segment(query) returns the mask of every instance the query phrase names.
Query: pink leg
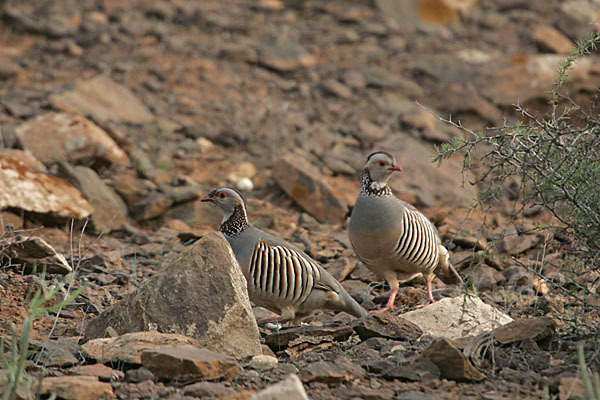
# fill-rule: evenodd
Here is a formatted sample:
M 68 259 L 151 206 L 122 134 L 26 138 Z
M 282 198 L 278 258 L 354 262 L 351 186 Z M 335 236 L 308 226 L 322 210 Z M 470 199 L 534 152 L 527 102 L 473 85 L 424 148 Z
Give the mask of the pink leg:
M 396 295 L 397 295 L 398 290 L 398 286 L 397 286 L 392 289 L 388 301 L 385 307 L 378 310 L 373 311 L 370 313 L 379 313 L 389 311 L 393 311 L 395 308 L 394 304 Z
M 427 278 L 429 279 L 426 279 L 427 295 L 427 300 L 426 302 L 422 304 L 417 306 L 417 308 L 422 308 L 435 302 L 435 301 L 432 294 L 431 282 L 431 278 Z

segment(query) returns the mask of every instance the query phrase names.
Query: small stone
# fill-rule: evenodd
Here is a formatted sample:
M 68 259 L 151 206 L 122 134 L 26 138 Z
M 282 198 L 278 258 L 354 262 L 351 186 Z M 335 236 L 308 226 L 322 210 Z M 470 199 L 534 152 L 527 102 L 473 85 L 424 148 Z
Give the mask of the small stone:
M 475 273 L 474 278 L 475 287 L 476 287 L 478 291 L 488 290 L 492 290 L 498 282 L 496 275 L 497 271 L 490 267 L 483 265 L 478 267 Z
M 253 181 L 248 178 L 241 178 L 236 182 L 236 186 L 240 191 L 245 192 L 249 192 L 253 190 L 254 186 L 252 182 Z
M 520 265 L 515 265 L 509 267 L 504 270 L 504 275 L 509 286 L 527 286 L 533 283 L 533 274 Z
M 436 144 L 441 144 L 447 142 L 450 138 L 448 134 L 439 129 L 431 128 L 426 128 L 421 131 L 421 137 L 426 141 Z
M 73 41 L 69 41 L 67 47 L 68 53 L 73 56 L 78 57 L 83 55 L 84 53 L 83 49 L 76 43 Z
M 141 357 L 142 364 L 153 373 L 156 377 L 166 379 L 182 381 L 204 379 L 233 379 L 237 376 L 239 368 L 235 359 L 209 350 L 188 345 L 177 345 L 179 346 L 166 347 L 144 351 Z
M 364 147 L 370 147 L 374 143 L 379 141 L 385 137 L 388 133 L 383 129 L 379 126 L 371 122 L 364 120 L 359 121 L 357 129 L 355 133 L 356 138 L 359 140 Z
M 88 376 L 94 376 L 98 377 L 102 381 L 108 382 L 111 381 L 122 381 L 125 375 L 122 371 L 116 370 L 107 366 L 103 364 L 97 363 L 99 364 L 80 365 L 70 368 L 64 372 L 69 375 Z
M 366 80 L 363 74 L 359 71 L 354 70 L 350 70 L 343 73 L 342 79 L 345 84 L 351 88 L 356 89 L 361 89 L 366 87 Z
M 171 207 L 174 202 L 170 197 L 160 192 L 152 192 L 142 200 L 131 205 L 131 217 L 138 221 L 149 220 L 161 216 Z
M 453 1 L 455 0 L 431 0 L 419 4 L 419 9 L 421 21 L 430 23 L 447 24 L 458 22 L 461 14 L 465 14 L 469 10 L 477 3 L 477 0 Z
M 516 320 L 500 327 L 499 327 L 494 330 L 494 339 L 501 344 L 508 344 L 530 339 L 537 341 L 543 340 L 550 336 L 554 335 L 557 326 L 556 321 L 549 317 L 543 316 L 530 319 Z
M 335 361 L 336 362 L 320 361 L 309 364 L 307 367 L 301 370 L 301 380 L 306 383 L 311 382 L 338 383 L 343 382 L 349 382 L 356 378 L 361 378 L 365 376 L 365 371 L 359 366 L 346 359 L 342 358 Z
M 262 10 L 269 11 L 280 11 L 284 9 L 284 5 L 282 1 L 278 0 L 259 0 L 258 3 L 257 7 Z
M 420 99 L 423 95 L 423 89 L 412 80 L 395 75 L 388 71 L 380 67 L 368 67 L 361 70 L 361 71 L 365 78 L 367 86 L 386 89 L 398 89 L 407 97 L 411 99 Z
M 583 382 L 580 378 L 576 377 L 562 377 L 560 380 L 558 389 L 559 393 L 559 400 L 582 400 L 586 399 L 586 393 L 585 388 Z
M 125 380 L 128 382 L 137 383 L 142 382 L 146 380 L 154 379 L 154 375 L 151 371 L 144 367 L 142 367 L 135 369 L 130 369 L 125 372 Z
M 560 9 L 556 14 L 557 20 L 556 24 L 558 28 L 568 36 L 571 40 L 581 40 L 588 36 L 591 31 L 598 29 L 597 21 L 599 12 L 597 3 L 584 0 L 565 0 L 560 2 Z
M 338 97 L 343 99 L 347 99 L 352 97 L 352 93 L 351 89 L 346 86 L 338 81 L 334 79 L 329 79 L 321 82 L 321 88 L 327 93 Z
M 380 314 L 374 314 L 369 317 L 355 320 L 353 327 L 362 340 L 365 340 L 372 337 L 382 337 L 392 339 L 418 339 L 423 333 L 419 327 L 413 323 L 390 313 L 382 313 Z
M 420 359 L 405 365 L 395 366 L 382 373 L 383 378 L 390 380 L 398 379 L 408 381 L 412 381 L 417 382 L 434 379 L 439 379 L 441 374 L 440 370 L 435 363 L 428 359 Z
M 113 175 L 112 180 L 114 189 L 125 202 L 130 206 L 142 200 L 151 193 L 153 189 L 156 189 L 156 185 L 150 181 L 137 178 L 137 175 L 135 171 L 129 169 L 125 170 L 122 170 Z
M 433 114 L 433 112 L 417 104 L 413 103 L 407 103 L 405 111 L 399 115 L 399 120 L 403 123 L 408 126 L 416 129 L 420 129 L 435 130 L 437 126 L 438 122 L 438 118 Z
M 0 240 L 0 245 L 3 250 L 2 252 L 4 257 L 10 257 L 15 265 L 21 264 L 27 268 L 34 268 L 36 264 L 46 265 L 48 273 L 60 273 L 65 274 L 72 272 L 72 268 L 69 264 L 64 256 L 58 252 L 50 244 L 40 237 L 32 236 L 17 236 L 16 238 L 10 237 Z M 61 354 L 65 351 L 65 347 L 62 342 L 63 346 L 57 346 L 56 351 L 49 351 L 50 355 L 57 353 L 57 358 L 61 358 Z M 56 342 L 52 341 L 48 341 L 43 344 L 53 347 Z M 69 361 L 73 361 L 73 356 L 69 356 L 65 355 Z
M 115 389 L 115 393 L 119 399 L 151 399 L 160 396 L 161 389 L 164 389 L 164 385 L 160 382 L 155 384 L 153 380 L 147 380 L 137 383 L 125 383 L 118 385 Z
M 550 289 L 543 278 L 534 278 L 532 284 L 533 288 L 537 295 L 543 296 L 547 295 L 550 291 Z
M 199 382 L 186 386 L 183 390 L 183 394 L 187 396 L 192 396 L 198 398 L 213 398 L 217 399 L 224 398 L 234 398 L 236 393 L 235 390 L 220 383 L 216 382 Z
M 24 221 L 23 217 L 14 213 L 7 211 L 0 211 L 0 221 L 3 226 L 0 226 L 0 230 L 7 230 L 9 226 L 13 229 L 18 230 L 22 229 L 24 225 Z
M 445 338 L 438 338 L 427 348 L 423 351 L 419 357 L 421 359 L 428 359 L 437 365 L 441 373 L 441 378 L 463 381 L 481 381 L 486 377 L 476 369 L 465 356 L 452 342 Z
M 0 81 L 10 79 L 18 75 L 18 73 L 23 69 L 19 65 L 7 59 L 3 58 L 4 59 L 0 59 Z
M 198 145 L 200 152 L 201 153 L 207 153 L 213 150 L 214 148 L 214 144 L 209 140 L 203 137 L 200 137 L 195 140 L 197 145 Z
M 99 26 L 103 26 L 109 24 L 109 20 L 107 15 L 101 12 L 97 11 L 90 11 L 92 12 L 87 12 L 84 16 L 84 23 L 87 22 L 93 22 L 93 23 L 98 25 Z
M 8 112 L 8 114 L 18 118 L 28 118 L 37 114 L 38 111 L 34 105 L 28 104 L 23 104 L 21 99 L 16 99 L 6 96 L 2 99 L 1 103 Z
M 123 200 L 115 193 L 113 189 L 106 185 L 93 169 L 82 166 L 72 166 L 66 163 L 59 163 L 59 175 L 63 177 L 80 190 L 91 203 L 95 210 L 91 217 L 92 227 L 96 232 L 109 232 L 113 230 L 120 229 L 127 216 L 128 212 L 127 207 Z
M 159 185 L 162 191 L 167 194 L 170 199 L 172 199 L 173 203 L 181 203 L 190 201 L 198 199 L 200 194 L 201 188 L 199 185 L 191 185 L 177 186 Z
M 393 361 L 385 359 L 370 359 L 360 365 L 370 373 L 368 374 L 379 374 L 383 372 L 392 369 L 397 365 Z M 367 343 L 369 342 L 365 342 L 365 344 Z
M 257 168 L 253 163 L 249 162 L 243 162 L 237 163 L 231 167 L 231 172 L 227 175 L 228 179 L 232 181 L 236 181 L 241 178 L 253 178 L 257 173 Z
M 79 347 L 77 344 L 70 341 L 66 338 L 62 338 L 58 339 L 48 339 L 41 343 L 42 350 L 39 354 L 39 362 L 48 367 L 69 367 L 77 364 L 79 361 L 75 356 L 79 351 Z
M 312 342 L 320 340 L 324 340 L 331 341 L 331 340 L 342 341 L 346 340 L 353 334 L 353 329 L 349 326 L 345 324 L 343 325 L 319 326 L 303 326 L 284 329 L 268 334 L 264 337 L 265 344 L 275 351 L 279 351 L 286 348 L 290 342 L 297 342 L 305 339 Z
M 327 168 L 332 171 L 333 174 L 350 175 L 354 175 L 356 172 L 355 168 L 354 168 L 346 162 L 340 159 L 330 156 L 328 156 L 323 160 Z
M 271 385 L 261 391 L 254 394 L 249 400 L 278 400 L 282 399 L 291 400 L 309 400 L 303 385 L 299 378 L 296 374 L 291 374 L 283 380 L 277 383 Z
M 0 151 L 0 155 L 4 155 L 15 159 L 21 162 L 30 168 L 42 173 L 47 173 L 47 169 L 45 165 L 41 162 L 33 155 L 29 152 L 17 149 L 5 149 Z
M 285 43 L 281 43 L 270 41 L 262 41 L 257 45 L 258 59 L 259 63 L 267 67 L 280 72 L 287 72 L 302 68 L 313 67 L 316 63 L 316 58 L 309 54 L 302 46 L 297 43 L 291 42 Z
M 537 46 L 543 51 L 547 51 L 559 54 L 571 54 L 574 45 L 570 40 L 557 30 L 551 26 L 547 25 L 540 25 L 536 26 L 532 34 L 532 39 Z
M 354 270 L 356 266 L 356 262 L 347 257 L 339 257 L 332 262 L 326 265 L 326 268 L 329 273 L 333 275 L 336 280 L 341 281 L 345 280 L 348 275 Z
M 250 360 L 249 367 L 258 370 L 266 370 L 274 368 L 278 365 L 278 359 L 275 357 L 267 355 L 256 355 Z

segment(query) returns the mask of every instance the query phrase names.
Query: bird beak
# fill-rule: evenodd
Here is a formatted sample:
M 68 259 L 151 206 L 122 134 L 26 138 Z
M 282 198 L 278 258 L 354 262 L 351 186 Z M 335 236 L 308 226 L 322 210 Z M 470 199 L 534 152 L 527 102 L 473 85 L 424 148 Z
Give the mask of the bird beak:
M 216 202 L 216 200 L 212 197 L 209 195 L 204 195 L 206 196 L 202 197 L 200 201 L 203 202 Z
M 393 171 L 402 171 L 402 168 L 398 165 L 396 163 L 392 163 L 391 167 L 389 168 L 388 169 L 388 170 Z

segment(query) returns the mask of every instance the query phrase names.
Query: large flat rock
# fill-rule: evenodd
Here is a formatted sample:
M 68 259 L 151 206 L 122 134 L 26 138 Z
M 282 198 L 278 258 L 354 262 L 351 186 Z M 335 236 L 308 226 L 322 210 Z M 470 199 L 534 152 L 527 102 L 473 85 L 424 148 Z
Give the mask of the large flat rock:
M 184 381 L 199 380 L 230 379 L 234 379 L 237 375 L 239 371 L 238 363 L 234 358 L 202 348 L 188 345 L 181 345 L 158 348 L 160 349 L 148 350 L 142 353 L 142 362 L 143 366 L 152 372 L 157 378 Z
M 273 166 L 273 177 L 279 186 L 296 202 L 309 214 L 322 223 L 341 223 L 347 214 L 348 210 L 341 197 L 334 192 L 331 187 L 325 183 L 319 171 L 304 158 L 297 154 L 287 154 L 275 162 Z
M 212 232 L 193 245 L 156 275 L 141 285 L 139 289 L 111 307 L 90 322 L 85 333 L 85 339 L 102 338 L 107 328 L 112 327 L 119 334 L 130 332 L 149 330 L 186 335 L 196 339 L 196 345 L 214 351 L 236 357 L 262 354 L 259 334 L 247 294 L 246 281 L 225 238 L 219 232 Z
M 478 335 L 514 321 L 511 317 L 499 310 L 485 303 L 477 297 L 458 296 L 454 298 L 446 298 L 420 309 L 401 314 L 403 318 L 414 323 L 423 331 L 423 335 L 434 337 L 443 337 L 449 339 L 458 339 L 464 337 Z
M 26 122 L 16 128 L 16 134 L 23 148 L 31 153 L 39 160 L 47 166 L 61 161 L 67 161 L 73 164 L 91 166 L 109 166 L 117 164 L 124 164 L 128 162 L 128 157 L 106 132 L 89 120 L 81 116 L 63 113 L 46 113 Z
M 156 349 L 168 346 L 185 345 L 195 345 L 194 339 L 183 335 L 168 333 L 162 333 L 154 331 L 141 331 L 129 333 L 116 337 L 92 339 L 82 345 L 81 349 L 86 359 L 93 359 L 100 363 L 117 363 L 122 362 L 130 364 L 141 364 L 141 356 L 144 351 Z
M 27 166 L 11 156 L 0 155 L 0 208 L 12 207 L 38 213 L 47 213 L 62 217 L 79 219 L 87 217 L 95 210 L 81 193 L 67 181 L 41 173 Z
M 91 79 L 76 81 L 74 90 L 50 96 L 50 100 L 54 107 L 65 112 L 75 112 L 87 116 L 91 116 L 96 122 L 108 122 L 140 124 L 151 122 L 155 119 L 148 109 L 135 95 L 130 89 L 115 82 L 106 76 L 98 76 Z
M 114 394 L 110 383 L 100 382 L 97 376 L 63 376 L 59 377 L 46 377 L 42 380 L 40 393 L 43 395 L 54 395 L 60 398 L 68 400 L 108 399 L 117 397 Z

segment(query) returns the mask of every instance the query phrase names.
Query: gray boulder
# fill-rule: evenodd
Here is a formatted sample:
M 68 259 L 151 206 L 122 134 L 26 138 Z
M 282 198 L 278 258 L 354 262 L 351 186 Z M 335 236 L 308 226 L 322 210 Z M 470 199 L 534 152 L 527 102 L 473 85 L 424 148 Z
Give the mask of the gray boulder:
M 238 358 L 262 353 L 259 334 L 248 297 L 245 279 L 225 238 L 219 233 L 213 232 L 198 241 L 156 275 L 140 286 L 138 290 L 103 312 L 89 323 L 85 333 L 85 340 L 103 337 L 110 326 L 119 334 L 131 332 L 152 330 L 165 333 L 175 333 L 185 335 L 196 339 L 196 345 L 202 347 Z

